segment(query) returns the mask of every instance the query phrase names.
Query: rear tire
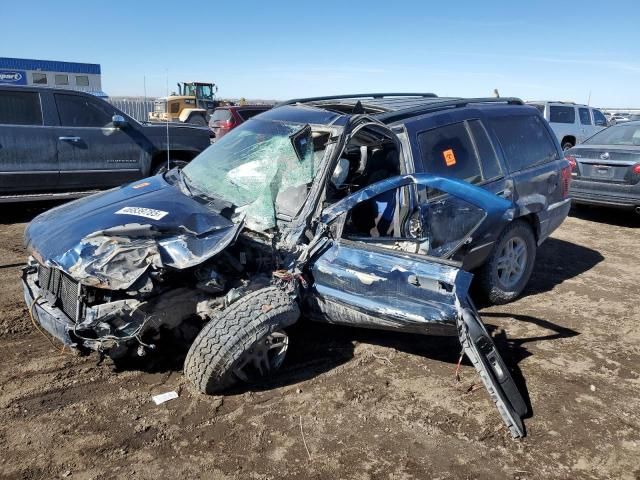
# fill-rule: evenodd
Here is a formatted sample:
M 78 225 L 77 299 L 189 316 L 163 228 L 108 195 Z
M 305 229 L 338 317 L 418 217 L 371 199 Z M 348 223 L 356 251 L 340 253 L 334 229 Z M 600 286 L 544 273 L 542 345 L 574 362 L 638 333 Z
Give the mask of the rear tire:
M 529 224 L 522 220 L 516 220 L 505 228 L 494 246 L 491 254 L 485 263 L 480 269 L 477 276 L 478 285 L 489 302 L 493 304 L 504 304 L 512 301 L 519 296 L 529 281 L 535 262 L 537 248 L 534 234 Z
M 240 381 L 248 383 L 267 377 L 281 366 L 289 339 L 282 330 L 297 321 L 300 315 L 298 304 L 286 293 L 275 287 L 267 287 L 248 294 L 234 303 L 207 324 L 196 338 L 186 357 L 184 371 L 186 377 L 200 392 L 209 394 L 224 390 Z
M 562 150 L 565 151 L 570 149 L 574 147 L 575 145 L 573 142 L 565 140 L 562 144 Z

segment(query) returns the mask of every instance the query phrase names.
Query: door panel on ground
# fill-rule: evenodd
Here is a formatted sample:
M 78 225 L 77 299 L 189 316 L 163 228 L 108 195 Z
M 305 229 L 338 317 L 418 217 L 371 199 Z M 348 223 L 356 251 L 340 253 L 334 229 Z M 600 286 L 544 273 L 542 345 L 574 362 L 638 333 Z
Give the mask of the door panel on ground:
M 43 125 L 43 121 L 39 94 L 35 92 L 0 91 L 0 188 L 2 192 L 10 192 L 36 190 L 45 191 L 54 189 L 58 182 L 58 161 L 54 133 L 52 128 Z
M 514 438 L 522 437 L 525 433 L 522 418 L 527 412 L 527 407 L 506 365 L 497 350 L 490 336 L 471 302 L 464 302 L 468 303 L 462 308 L 462 315 L 458 317 L 459 338 L 465 353 L 478 372 L 492 400 L 496 405 L 500 415 Z
M 106 188 L 123 184 L 140 178 L 142 174 L 141 168 L 144 158 L 144 146 L 134 127 L 130 125 L 121 129 L 114 128 L 111 124 L 113 114 L 120 114 L 103 102 L 82 96 L 62 94 L 54 94 L 55 100 L 58 110 L 61 127 L 57 128 L 57 139 L 60 168 L 60 186 L 64 188 Z

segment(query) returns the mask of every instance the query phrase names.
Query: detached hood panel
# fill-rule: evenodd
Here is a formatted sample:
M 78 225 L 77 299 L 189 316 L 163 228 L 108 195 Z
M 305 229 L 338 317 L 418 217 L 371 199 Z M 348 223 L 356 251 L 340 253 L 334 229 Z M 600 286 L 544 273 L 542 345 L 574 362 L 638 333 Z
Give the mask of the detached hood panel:
M 40 263 L 61 268 L 77 280 L 83 283 L 103 288 L 120 289 L 127 288 L 151 266 L 158 268 L 165 266 L 181 269 L 197 265 L 210 258 L 234 241 L 241 228 L 241 224 L 235 224 L 217 213 L 206 204 L 186 195 L 178 187 L 168 184 L 160 175 L 142 181 L 69 203 L 53 209 L 35 218 L 25 230 L 25 244 L 28 250 Z

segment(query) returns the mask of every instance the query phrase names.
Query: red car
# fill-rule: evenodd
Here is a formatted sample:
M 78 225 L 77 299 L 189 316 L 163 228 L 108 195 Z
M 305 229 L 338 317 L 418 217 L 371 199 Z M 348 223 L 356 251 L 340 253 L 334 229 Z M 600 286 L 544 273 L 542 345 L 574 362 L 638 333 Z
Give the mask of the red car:
M 219 139 L 231 130 L 252 117 L 257 115 L 272 108 L 272 105 L 242 105 L 240 106 L 226 106 L 216 108 L 210 118 L 209 122 L 209 126 L 216 139 Z

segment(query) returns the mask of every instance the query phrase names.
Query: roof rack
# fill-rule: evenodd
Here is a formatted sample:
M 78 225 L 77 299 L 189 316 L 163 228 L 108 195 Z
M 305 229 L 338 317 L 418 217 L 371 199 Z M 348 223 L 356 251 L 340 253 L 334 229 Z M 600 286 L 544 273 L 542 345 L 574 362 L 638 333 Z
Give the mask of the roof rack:
M 355 99 L 366 98 L 379 99 L 391 97 L 410 97 L 433 98 L 437 98 L 437 95 L 433 93 L 369 93 L 367 94 L 349 94 L 329 96 L 312 97 L 293 99 L 277 103 L 275 106 L 279 106 L 290 105 L 300 103 L 307 103 L 321 101 L 325 101 L 347 99 Z
M 449 108 L 459 108 L 474 104 L 484 103 L 489 104 L 497 104 L 501 103 L 511 105 L 526 105 L 521 99 L 514 97 L 504 97 L 500 98 L 492 97 L 483 98 L 472 98 L 442 99 L 442 101 L 435 100 L 427 104 L 384 113 L 376 115 L 376 118 L 385 123 L 392 123 L 409 117 Z

